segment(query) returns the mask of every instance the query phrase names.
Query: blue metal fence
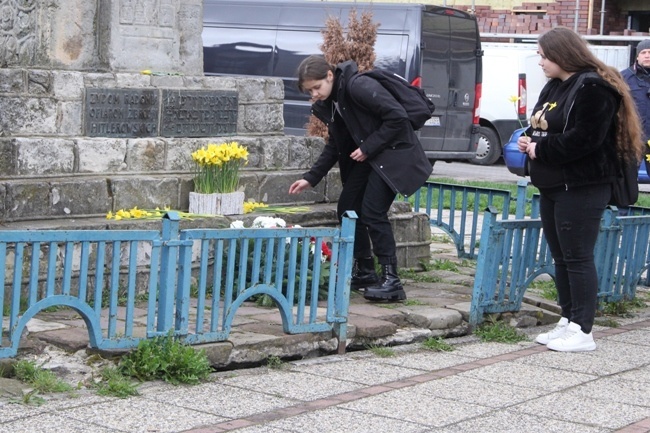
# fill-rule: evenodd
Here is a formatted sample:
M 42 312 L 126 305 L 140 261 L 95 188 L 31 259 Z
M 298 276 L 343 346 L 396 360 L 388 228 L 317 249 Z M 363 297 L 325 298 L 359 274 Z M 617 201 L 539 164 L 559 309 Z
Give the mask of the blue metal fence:
M 526 289 L 535 278 L 544 273 L 554 276 L 553 262 L 541 229 L 541 221 L 537 218 L 498 220 L 496 209 L 490 209 L 485 213 L 470 311 L 470 326 L 475 326 L 482 322 L 484 313 L 516 312 L 520 309 Z M 650 243 L 650 216 L 619 216 L 616 207 L 605 210 L 594 254 L 598 276 L 598 297 L 600 301 L 609 302 L 633 299 L 638 285 L 648 269 L 648 247 Z
M 415 212 L 424 212 L 430 217 L 430 226 L 442 229 L 447 233 L 456 245 L 458 256 L 462 258 L 476 258 L 482 216 L 485 209 L 489 207 L 500 209 L 501 216 L 505 219 L 509 218 L 511 202 L 516 200 L 516 215 L 523 217 L 527 205 L 526 196 L 526 181 L 519 181 L 517 191 L 516 198 L 512 198 L 510 191 L 443 183 L 429 182 L 413 195 L 413 207 Z
M 172 333 L 190 344 L 228 339 L 235 314 L 243 302 L 257 296 L 268 296 L 277 303 L 286 333 L 332 331 L 339 342 L 339 351 L 345 351 L 353 245 L 356 214 L 350 212 L 345 215 L 340 228 L 234 229 L 179 229 L 180 216 L 171 211 L 163 218 L 162 230 L 92 230 L 0 231 L 0 279 L 4 284 L 0 294 L 0 318 L 3 324 L 0 339 L 0 358 L 16 355 L 21 335 L 29 320 L 47 307 L 64 306 L 77 310 L 88 327 L 90 346 L 101 349 L 128 349 L 136 346 L 141 339 Z M 146 330 L 139 329 L 134 318 L 143 287 L 147 305 Z M 322 255 L 323 245 L 331 245 L 331 257 Z M 319 291 L 326 298 L 319 303 Z
M 431 226 L 441 229 L 451 237 L 461 258 L 477 258 L 477 267 L 470 312 L 470 326 L 475 326 L 481 322 L 485 313 L 519 312 L 526 289 L 540 274 L 548 274 L 554 278 L 554 266 L 542 230 L 539 214 L 539 195 L 533 195 L 531 199 L 527 199 L 528 182 L 521 179 L 518 183 L 516 196 L 512 198 L 509 191 L 468 186 L 429 182 L 414 195 L 414 210 L 429 214 Z M 595 251 L 595 256 L 599 281 L 598 297 L 601 301 L 610 302 L 634 298 L 637 283 L 650 284 L 649 257 L 650 208 L 632 207 L 627 210 L 627 216 L 619 216 L 616 208 L 608 209 L 604 215 Z M 514 216 L 509 210 L 512 200 L 516 203 Z M 526 207 L 530 207 L 529 217 L 525 217 Z
M 4 282 L 4 290 L 0 291 L 2 330 L 0 334 L 0 358 L 16 355 L 21 333 L 30 319 L 47 307 L 66 306 L 78 311 L 87 325 L 91 346 L 102 349 L 128 349 L 136 346 L 141 339 L 173 333 L 190 344 L 227 340 L 236 311 L 246 300 L 266 295 L 278 305 L 285 333 L 332 331 L 339 342 L 339 353 L 345 349 L 356 214 L 347 213 L 340 228 L 238 229 L 179 229 L 179 214 L 170 211 L 163 219 L 162 230 L 0 231 L 0 281 Z M 519 310 L 527 287 L 540 273 L 555 274 L 541 228 L 538 197 L 526 199 L 527 181 L 520 181 L 514 200 L 509 191 L 430 182 L 415 194 L 414 210 L 428 213 L 431 225 L 447 232 L 455 242 L 459 257 L 478 258 L 470 315 L 470 326 L 480 324 L 484 314 Z M 631 208 L 627 216 L 619 216 L 615 208 L 606 211 L 595 253 L 599 276 L 599 297 L 606 302 L 632 298 L 643 272 L 648 282 L 648 251 L 650 243 L 650 209 Z M 146 300 L 146 329 L 138 327 L 134 318 L 143 286 Z M 331 260 L 323 263 L 321 249 L 325 240 L 331 242 Z M 515 215 L 510 215 L 509 209 L 513 199 L 516 203 Z M 524 216 L 527 205 L 531 207 L 530 218 Z

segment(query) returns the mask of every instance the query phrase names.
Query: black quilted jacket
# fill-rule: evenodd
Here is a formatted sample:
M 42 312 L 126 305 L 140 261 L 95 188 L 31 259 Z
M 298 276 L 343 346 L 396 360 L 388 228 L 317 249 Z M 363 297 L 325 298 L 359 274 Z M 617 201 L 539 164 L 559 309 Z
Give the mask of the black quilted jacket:
M 413 130 L 404 109 L 386 89 L 377 81 L 369 77 L 359 76 L 355 81 L 354 86 L 347 86 L 349 79 L 358 72 L 357 65 L 350 60 L 337 66 L 332 94 L 327 101 L 318 101 L 312 105 L 312 113 L 328 126 L 329 140 L 318 160 L 304 177 L 312 186 L 316 185 L 338 161 L 343 183 L 345 183 L 351 166 L 355 163 L 349 156 L 356 148 L 360 148 L 368 157 L 368 162 L 384 179 L 394 192 L 409 195 L 416 191 L 431 175 L 432 167 L 425 155 L 417 136 Z M 334 100 L 338 101 L 338 111 L 334 107 Z

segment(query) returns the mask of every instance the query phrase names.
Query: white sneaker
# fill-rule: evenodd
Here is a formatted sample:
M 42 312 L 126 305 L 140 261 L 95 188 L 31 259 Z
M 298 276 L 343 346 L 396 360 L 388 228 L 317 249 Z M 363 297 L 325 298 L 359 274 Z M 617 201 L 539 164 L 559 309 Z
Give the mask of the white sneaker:
M 535 342 L 546 345 L 552 340 L 560 337 L 564 334 L 569 323 L 568 319 L 563 316 L 557 324 L 555 328 L 549 332 L 540 334 L 536 337 Z
M 580 326 L 576 323 L 570 322 L 562 336 L 550 341 L 547 345 L 548 349 L 556 351 L 567 352 L 592 351 L 596 349 L 596 345 L 593 339 L 592 333 L 586 334 L 582 331 Z

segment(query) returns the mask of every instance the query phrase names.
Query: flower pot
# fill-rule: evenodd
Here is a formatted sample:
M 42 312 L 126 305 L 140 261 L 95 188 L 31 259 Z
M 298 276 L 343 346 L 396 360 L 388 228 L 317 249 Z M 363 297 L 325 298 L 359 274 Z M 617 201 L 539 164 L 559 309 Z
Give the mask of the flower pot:
M 207 194 L 192 192 L 189 193 L 189 212 L 196 214 L 211 215 L 226 215 L 243 214 L 243 205 L 245 196 L 244 192 L 237 191 L 229 193 L 217 193 Z

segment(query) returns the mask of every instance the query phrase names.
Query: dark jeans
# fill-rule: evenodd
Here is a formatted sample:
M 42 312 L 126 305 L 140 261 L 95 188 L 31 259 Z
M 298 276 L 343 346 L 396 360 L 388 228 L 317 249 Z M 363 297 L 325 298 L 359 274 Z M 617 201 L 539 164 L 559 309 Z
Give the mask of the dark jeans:
M 590 333 L 592 329 L 597 305 L 598 279 L 594 259 L 594 248 L 598 236 L 601 218 L 611 196 L 611 184 L 598 184 L 568 188 L 540 189 L 540 211 L 544 234 L 549 246 L 555 265 L 555 280 L 558 293 L 558 301 L 563 316 L 580 325 L 584 333 Z
M 372 168 L 367 162 L 354 164 L 343 187 L 337 206 L 337 212 L 340 220 L 343 213 L 348 210 L 354 210 L 358 216 L 355 233 L 354 258 L 372 257 L 372 250 L 377 257 L 380 264 L 396 264 L 396 245 L 391 225 L 388 216 L 388 211 L 396 195 L 392 190 Z

